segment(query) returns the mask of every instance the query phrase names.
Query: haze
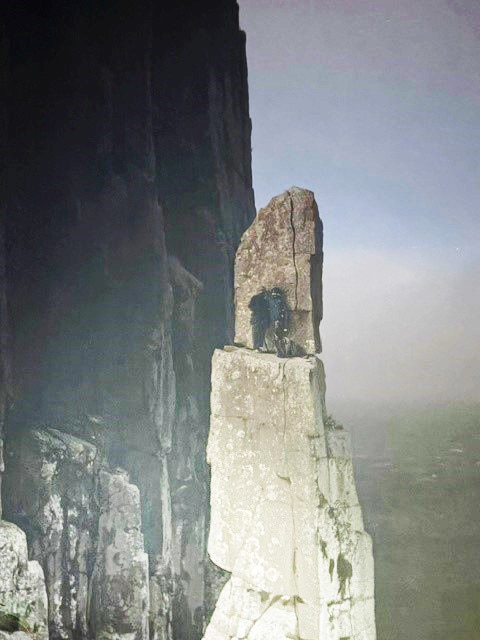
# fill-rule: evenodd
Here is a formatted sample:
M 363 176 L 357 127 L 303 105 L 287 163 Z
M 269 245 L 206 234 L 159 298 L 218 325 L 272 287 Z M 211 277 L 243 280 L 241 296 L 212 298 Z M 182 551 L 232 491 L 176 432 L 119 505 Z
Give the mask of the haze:
M 480 179 L 480 6 L 471 0 L 355 0 L 282 1 L 278 0 L 240 0 L 241 22 L 247 36 L 251 117 L 253 122 L 253 167 L 257 209 L 265 205 L 271 197 L 294 184 L 314 190 L 325 226 L 324 318 L 322 329 L 329 401 L 356 400 L 416 403 L 479 402 L 480 377 L 480 291 Z

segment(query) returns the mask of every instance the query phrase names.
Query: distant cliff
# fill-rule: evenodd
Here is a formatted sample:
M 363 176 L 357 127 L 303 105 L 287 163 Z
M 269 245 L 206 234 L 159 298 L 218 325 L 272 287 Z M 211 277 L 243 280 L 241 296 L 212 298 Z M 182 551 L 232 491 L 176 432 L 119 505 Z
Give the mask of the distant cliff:
M 210 362 L 213 349 L 233 340 L 233 259 L 242 233 L 254 217 L 245 37 L 239 28 L 237 3 L 233 0 L 138 2 L 80 0 L 75 4 L 28 0 L 8 6 L 2 19 L 0 138 L 1 185 L 4 258 L 0 262 L 0 330 L 1 416 L 8 409 L 5 431 L 4 517 L 26 530 L 31 555 L 43 565 L 49 595 L 50 638 L 59 638 L 112 637 L 119 633 L 146 634 L 141 599 L 150 599 L 150 638 L 199 638 L 204 623 L 206 530 L 208 523 L 208 475 L 204 458 L 208 430 Z M 138 601 L 138 620 L 123 621 L 124 630 L 116 629 L 100 614 L 119 603 L 91 603 L 101 569 L 113 553 L 122 567 L 143 567 L 141 534 L 134 535 L 135 558 L 109 539 L 112 530 L 123 536 L 115 510 L 128 508 L 122 502 L 100 503 L 119 488 L 133 497 L 127 501 L 136 529 L 140 515 L 151 586 Z M 39 463 L 39 482 L 18 487 L 18 475 L 33 455 Z M 39 515 L 47 504 L 50 538 L 39 543 L 39 533 L 45 525 Z M 79 447 L 94 458 L 92 469 L 79 469 Z M 131 483 L 138 485 L 141 513 L 135 513 L 135 491 Z M 39 490 L 37 502 L 30 500 L 33 489 Z

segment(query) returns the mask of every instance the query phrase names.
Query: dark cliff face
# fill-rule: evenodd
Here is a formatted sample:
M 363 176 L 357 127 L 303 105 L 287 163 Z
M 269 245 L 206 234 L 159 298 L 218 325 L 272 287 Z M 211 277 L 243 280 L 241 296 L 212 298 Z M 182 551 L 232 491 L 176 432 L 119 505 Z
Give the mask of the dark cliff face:
M 126 468 L 141 492 L 145 541 L 151 568 L 169 593 L 170 627 L 178 638 L 197 637 L 202 623 L 205 530 L 208 522 L 208 476 L 205 465 L 210 359 L 213 348 L 232 340 L 233 257 L 241 235 L 254 216 L 245 40 L 238 24 L 238 7 L 234 0 L 209 0 L 205 2 L 79 2 L 75 4 L 28 0 L 8 7 L 4 24 L 1 84 L 7 96 L 1 111 L 2 210 L 5 239 L 6 278 L 0 275 L 8 301 L 11 359 L 2 358 L 2 406 L 14 398 L 7 423 L 6 451 L 13 455 L 19 431 L 44 424 L 95 441 L 115 464 Z M 22 510 L 9 486 L 8 455 L 4 497 L 7 517 L 14 519 Z M 3 336 L 2 354 L 7 353 L 4 298 L 0 298 Z

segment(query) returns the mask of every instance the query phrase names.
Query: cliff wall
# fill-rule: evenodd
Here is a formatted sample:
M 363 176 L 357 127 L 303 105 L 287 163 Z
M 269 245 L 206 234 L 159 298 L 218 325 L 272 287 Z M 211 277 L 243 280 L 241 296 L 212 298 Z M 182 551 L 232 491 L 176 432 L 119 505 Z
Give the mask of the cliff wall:
M 65 537 L 53 543 L 60 568 L 52 568 L 49 540 L 37 541 L 43 526 L 37 506 L 48 498 L 48 483 L 38 480 L 45 494 L 36 506 L 27 500 L 30 489 L 16 492 L 18 475 L 34 453 L 39 433 L 65 433 L 100 452 L 112 474 L 119 465 L 129 473 L 130 480 L 107 480 L 100 470 L 90 478 L 55 477 L 60 517 L 76 506 L 68 488 L 72 482 L 100 484 L 92 495 L 104 495 L 118 483 L 138 485 L 145 550 L 148 554 L 151 592 L 150 638 L 197 638 L 203 629 L 206 531 L 208 519 L 208 475 L 204 457 L 209 419 L 209 375 L 212 350 L 233 338 L 233 257 L 242 233 L 254 215 L 251 168 L 245 36 L 239 29 L 237 2 L 230 0 L 139 2 L 110 1 L 69 3 L 28 1 L 9 5 L 2 16 L 1 88 L 2 218 L 5 254 L 0 260 L 1 372 L 0 419 L 9 406 L 6 434 L 5 517 L 25 529 L 30 547 L 44 569 L 48 593 L 57 594 L 49 609 L 50 638 L 82 638 L 116 631 L 84 604 L 76 623 L 68 622 L 72 604 L 65 563 L 68 556 Z M 80 541 L 86 528 L 97 538 L 89 543 L 84 570 L 72 564 L 73 580 L 89 591 L 97 584 L 105 539 L 102 522 L 117 522 L 115 502 L 107 512 L 92 507 L 84 519 L 69 514 Z M 40 454 L 47 459 L 54 455 L 51 449 Z M 68 446 L 66 458 L 76 457 Z

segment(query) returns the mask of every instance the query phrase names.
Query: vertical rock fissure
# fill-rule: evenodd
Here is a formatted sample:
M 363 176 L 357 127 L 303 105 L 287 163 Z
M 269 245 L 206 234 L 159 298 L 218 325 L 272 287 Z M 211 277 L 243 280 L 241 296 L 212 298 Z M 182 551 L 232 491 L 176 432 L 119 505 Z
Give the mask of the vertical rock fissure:
M 283 415 L 283 438 L 284 446 L 286 443 L 287 421 L 286 398 L 286 391 L 285 386 L 286 378 L 285 369 L 286 363 L 284 362 L 280 364 L 281 369 L 282 387 L 283 409 L 282 413 Z M 281 462 L 285 465 L 285 460 Z
M 73 560 L 75 555 L 70 543 L 70 512 L 68 500 L 65 500 L 62 505 L 62 518 L 64 526 L 61 531 L 60 540 L 60 544 L 67 551 L 61 558 L 61 569 L 63 574 L 71 577 L 71 569 L 70 565 Z M 71 613 L 72 611 L 72 591 L 70 582 L 64 581 L 61 587 L 61 599 L 60 610 L 62 618 L 65 621 L 66 629 L 70 629 L 73 633 L 74 629 Z
M 49 2 L 40 16 L 36 0 L 13 3 L 0 19 L 0 156 L 9 178 L 0 184 L 0 216 L 5 226 L 5 247 L 0 243 L 0 481 L 4 414 L 12 396 L 16 399 L 6 427 L 6 445 L 15 455 L 7 460 L 8 487 L 16 485 L 21 469 L 30 468 L 18 491 L 11 491 L 5 515 L 27 530 L 46 573 L 47 588 L 61 604 L 50 606 L 51 636 L 87 639 L 86 624 L 91 617 L 77 596 L 80 573 L 84 593 L 96 565 L 98 590 L 102 588 L 99 573 L 112 567 L 103 556 L 112 545 L 99 546 L 98 521 L 106 494 L 90 488 L 102 463 L 110 469 L 126 469 L 141 495 L 137 496 L 127 480 L 129 504 L 114 503 L 109 514 L 125 541 L 134 533 L 122 530 L 116 509 L 135 519 L 135 547 L 142 571 L 125 544 L 125 561 L 139 579 L 120 585 L 126 600 L 150 585 L 155 597 L 150 610 L 151 640 L 197 639 L 201 633 L 206 596 L 204 582 L 208 520 L 208 470 L 204 458 L 209 416 L 209 365 L 214 348 L 231 340 L 233 327 L 233 259 L 240 237 L 255 215 L 251 170 L 251 124 L 249 115 L 245 35 L 240 28 L 237 0 L 195 3 L 172 0 L 105 3 L 93 16 L 90 2 L 77 2 L 72 14 Z M 19 444 L 20 432 L 36 430 L 38 425 L 53 426 L 83 442 L 70 441 L 61 465 L 66 477 L 45 477 L 39 463 L 57 464 L 56 438 Z M 127 616 L 112 596 L 111 634 L 125 635 L 128 624 L 144 637 L 145 614 L 135 605 Z M 65 504 L 65 530 L 61 538 L 44 523 L 61 526 L 61 513 L 44 514 L 28 497 L 41 491 L 40 504 L 53 495 Z M 102 453 L 92 464 L 75 451 L 92 441 L 90 415 L 99 423 Z M 10 384 L 9 338 L 6 321 L 7 288 L 14 350 L 14 381 Z M 93 609 L 99 635 L 107 624 L 99 607 Z M 150 557 L 150 576 L 145 577 L 141 544 Z M 24 30 L 36 33 L 26 48 Z M 82 551 L 72 536 L 82 540 Z
M 293 236 L 292 245 L 292 258 L 295 274 L 295 288 L 294 292 L 295 300 L 295 309 L 299 308 L 298 307 L 298 286 L 299 278 L 298 269 L 296 261 L 296 231 L 294 223 L 294 206 L 293 197 L 290 191 L 286 191 L 289 195 L 290 209 L 290 222 Z
M 292 572 L 295 592 L 298 592 L 297 567 L 296 557 L 297 551 L 296 539 L 297 541 L 296 531 L 295 512 L 294 497 L 288 462 L 287 429 L 287 409 L 286 386 L 287 382 L 285 369 L 288 362 L 284 362 L 280 365 L 282 370 L 282 385 L 283 407 L 283 450 L 284 456 L 282 462 L 282 467 L 284 471 L 284 475 L 283 477 L 288 483 L 288 489 L 290 501 L 292 524 L 293 551 L 292 560 Z

